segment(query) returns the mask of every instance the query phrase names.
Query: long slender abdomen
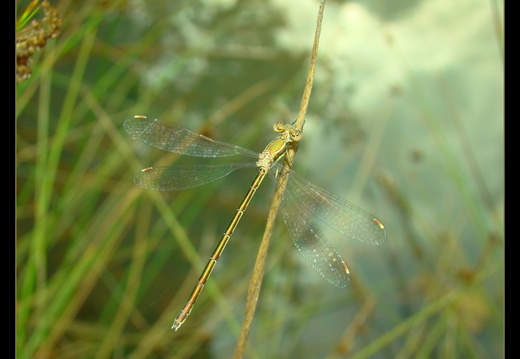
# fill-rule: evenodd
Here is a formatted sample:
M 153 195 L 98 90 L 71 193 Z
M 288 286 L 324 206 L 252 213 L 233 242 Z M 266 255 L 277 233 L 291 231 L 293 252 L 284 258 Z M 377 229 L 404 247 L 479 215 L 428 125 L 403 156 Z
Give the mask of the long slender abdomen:
M 267 170 L 261 167 L 249 190 L 244 198 L 227 228 L 210 258 L 188 300 L 175 319 L 172 326 L 172 329 L 177 330 L 182 325 L 189 315 L 195 304 L 195 303 L 212 271 L 225 248 L 234 231 L 261 183 L 267 174 Z

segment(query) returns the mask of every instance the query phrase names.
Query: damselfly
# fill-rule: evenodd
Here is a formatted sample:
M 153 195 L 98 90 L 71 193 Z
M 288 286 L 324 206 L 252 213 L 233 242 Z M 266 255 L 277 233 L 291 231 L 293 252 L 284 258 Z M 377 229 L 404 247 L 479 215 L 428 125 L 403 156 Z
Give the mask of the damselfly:
M 275 179 L 282 166 L 278 161 L 284 156 L 291 143 L 299 141 L 301 134 L 293 126 L 280 123 L 274 124 L 274 130 L 280 134 L 277 138 L 269 143 L 261 154 L 235 145 L 214 140 L 181 127 L 141 115 L 137 115 L 124 121 L 124 128 L 133 138 L 163 150 L 183 155 L 212 158 L 240 155 L 256 159 L 255 161 L 212 165 L 202 165 L 159 167 L 147 167 L 135 176 L 134 183 L 141 188 L 158 191 L 170 191 L 187 189 L 206 184 L 221 178 L 238 169 L 258 167 L 259 171 L 244 198 L 210 258 L 187 302 L 175 319 L 171 329 L 177 330 L 186 320 L 212 271 L 256 191 L 265 177 L 269 172 Z M 281 205 L 282 216 L 296 247 L 303 256 L 321 276 L 335 286 L 346 287 L 349 279 L 349 269 L 346 263 L 325 237 L 314 220 L 316 218 L 338 231 L 344 236 L 368 243 L 379 244 L 385 240 L 386 232 L 382 222 L 367 212 L 347 201 L 310 183 L 292 171 L 288 171 L 289 181 Z

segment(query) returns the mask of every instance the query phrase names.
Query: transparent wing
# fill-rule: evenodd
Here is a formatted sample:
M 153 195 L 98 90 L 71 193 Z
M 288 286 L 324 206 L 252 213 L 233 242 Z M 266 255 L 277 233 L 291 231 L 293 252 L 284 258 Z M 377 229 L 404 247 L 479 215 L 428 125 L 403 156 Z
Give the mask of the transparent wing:
M 147 144 L 166 151 L 180 154 L 201 157 L 225 157 L 235 155 L 246 155 L 254 158 L 258 158 L 258 153 L 246 149 L 238 146 L 223 142 L 213 140 L 205 136 L 193 132 L 181 127 L 152 118 L 141 115 L 137 115 L 125 120 L 123 125 L 124 129 L 135 139 Z
M 228 163 L 219 165 L 193 165 L 181 166 L 159 167 L 149 167 L 136 174 L 134 178 L 134 184 L 141 188 L 156 191 L 171 191 L 187 189 L 203 185 L 217 180 L 240 168 L 248 168 L 257 167 L 256 163 Z
M 322 277 L 332 284 L 342 288 L 347 286 L 349 278 L 349 270 L 346 263 L 326 238 L 315 221 L 316 218 L 325 223 L 347 237 L 354 238 L 360 241 L 373 244 L 380 244 L 386 240 L 386 232 L 382 223 L 372 215 L 351 203 L 307 181 L 293 171 L 290 171 L 288 185 L 282 202 L 281 213 L 294 243 L 303 256 Z M 282 165 L 276 164 L 273 178 L 280 172 Z
M 299 202 L 298 205 L 347 237 L 353 238 L 362 242 L 374 244 L 380 244 L 384 242 L 386 238 L 386 231 L 381 221 L 369 213 L 344 199 L 321 188 L 311 183 L 291 170 L 287 190 L 290 194 L 290 197 Z
M 286 191 L 282 203 L 281 209 L 284 221 L 296 247 L 303 256 L 321 276 L 332 284 L 338 287 L 343 288 L 347 286 L 349 279 L 349 270 L 347 264 L 328 241 L 311 218 L 309 211 L 300 205 L 301 202 L 295 198 L 293 193 Z

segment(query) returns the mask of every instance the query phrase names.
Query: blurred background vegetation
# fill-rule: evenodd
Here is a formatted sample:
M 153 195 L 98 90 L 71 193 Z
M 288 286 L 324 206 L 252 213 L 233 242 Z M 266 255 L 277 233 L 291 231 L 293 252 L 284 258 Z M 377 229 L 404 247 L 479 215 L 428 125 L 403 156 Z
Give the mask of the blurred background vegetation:
M 248 0 L 96 1 L 51 0 L 62 21 L 59 36 L 50 39 L 27 60 L 33 75 L 17 83 L 16 96 L 16 280 L 17 358 L 230 358 L 243 315 L 246 290 L 272 195 L 272 188 L 262 188 L 246 213 L 186 324 L 177 332 L 168 330 L 256 172 L 246 170 L 202 188 L 174 193 L 147 192 L 132 185 L 132 176 L 143 167 L 159 164 L 208 162 L 195 159 L 182 159 L 131 140 L 121 129 L 124 119 L 135 114 L 155 116 L 217 139 L 260 151 L 273 136 L 271 124 L 279 120 L 290 122 L 296 117 L 307 70 L 319 1 Z M 374 213 L 387 227 L 388 241 L 380 247 L 348 242 L 331 232 L 327 235 L 351 267 L 351 282 L 346 291 L 330 286 L 301 260 L 280 220 L 271 244 L 267 271 L 247 351 L 247 358 L 503 358 L 504 294 L 503 2 L 494 0 L 350 1 L 329 0 L 326 5 L 314 89 L 303 137 L 294 168 L 311 181 Z M 30 1 L 17 1 L 18 18 Z M 33 17 L 41 21 L 44 14 L 40 10 Z

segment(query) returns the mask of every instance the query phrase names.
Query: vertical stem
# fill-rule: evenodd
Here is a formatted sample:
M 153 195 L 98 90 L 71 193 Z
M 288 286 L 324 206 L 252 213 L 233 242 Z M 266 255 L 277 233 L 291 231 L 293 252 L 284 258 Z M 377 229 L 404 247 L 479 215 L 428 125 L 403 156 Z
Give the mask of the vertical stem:
M 299 111 L 298 116 L 294 124 L 297 130 L 303 131 L 303 127 L 305 122 L 305 118 L 312 90 L 316 62 L 320 36 L 321 32 L 321 28 L 324 8 L 326 0 L 322 0 L 320 6 L 318 14 L 316 27 L 313 45 L 311 55 L 310 65 L 306 82 Z
M 287 185 L 288 178 L 285 174 L 289 171 L 296 152 L 297 141 L 294 146 L 288 149 L 285 158 L 283 171 L 279 177 L 268 217 L 263 237 L 260 245 L 252 275 L 248 289 L 245 312 L 239 339 L 233 357 L 235 359 L 242 358 L 244 353 L 247 340 L 258 302 L 270 240 L 275 221 L 276 216 L 282 200 L 283 194 Z M 322 0 L 319 9 L 315 34 L 313 46 L 311 55 L 310 66 L 297 119 L 294 123 L 295 128 L 302 132 L 312 88 L 320 34 L 325 0 Z

